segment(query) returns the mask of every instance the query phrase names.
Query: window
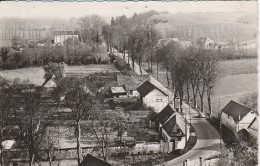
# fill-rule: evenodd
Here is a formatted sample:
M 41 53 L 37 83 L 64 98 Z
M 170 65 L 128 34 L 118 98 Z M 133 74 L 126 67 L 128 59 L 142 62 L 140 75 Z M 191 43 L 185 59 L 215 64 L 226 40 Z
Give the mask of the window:
M 130 90 L 130 95 L 133 95 L 133 90 Z
M 162 102 L 162 99 L 156 99 L 156 102 Z

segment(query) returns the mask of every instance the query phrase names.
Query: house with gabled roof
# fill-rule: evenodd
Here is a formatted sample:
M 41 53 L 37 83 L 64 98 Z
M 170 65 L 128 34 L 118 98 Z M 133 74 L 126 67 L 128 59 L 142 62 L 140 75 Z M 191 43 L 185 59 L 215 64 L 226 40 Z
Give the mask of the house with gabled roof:
M 184 117 L 183 117 L 169 105 L 167 105 L 161 112 L 157 114 L 156 119 L 156 120 L 159 124 L 159 129 L 160 135 L 164 140 L 166 142 L 173 142 L 173 148 L 174 150 L 178 149 L 182 149 L 185 147 L 186 143 L 186 142 L 189 138 L 190 134 L 190 126 L 188 122 L 186 121 Z
M 150 107 L 156 112 L 159 113 L 163 108 L 169 104 L 173 104 L 173 93 L 170 91 L 159 82 L 155 79 L 153 77 L 149 77 L 146 81 L 137 88 L 137 90 L 140 94 L 140 97 L 141 101 L 145 106 Z
M 253 137 L 258 138 L 258 120 L 256 116 L 254 119 L 248 127 L 247 130 Z
M 117 75 L 117 80 L 118 86 L 122 86 L 124 87 L 126 91 L 128 96 L 133 97 L 140 97 L 140 95 L 138 91 L 137 92 L 137 88 L 149 78 L 149 75 L 130 75 L 132 76 L 126 75 Z
M 238 103 L 232 100 L 221 110 L 221 120 L 224 125 L 234 132 L 237 132 L 241 130 L 242 129 L 247 129 L 252 122 L 257 116 L 256 112 L 250 108 L 249 108 Z

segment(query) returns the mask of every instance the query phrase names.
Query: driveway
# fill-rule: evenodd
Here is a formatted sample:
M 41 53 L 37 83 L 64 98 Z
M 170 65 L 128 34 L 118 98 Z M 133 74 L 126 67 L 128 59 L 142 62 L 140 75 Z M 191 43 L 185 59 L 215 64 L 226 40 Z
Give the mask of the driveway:
M 183 104 L 183 110 L 186 114 L 188 122 L 191 114 L 191 123 L 195 130 L 196 131 L 197 141 L 196 145 L 189 151 L 183 155 L 170 161 L 166 162 L 166 166 L 183 166 L 183 162 L 187 159 L 191 160 L 195 160 L 199 159 L 200 156 L 203 156 L 205 158 L 212 156 L 219 153 L 220 151 L 220 136 L 218 132 L 206 119 L 202 118 L 195 118 L 198 114 L 196 110 L 190 109 L 189 111 L 189 107 L 187 104 Z

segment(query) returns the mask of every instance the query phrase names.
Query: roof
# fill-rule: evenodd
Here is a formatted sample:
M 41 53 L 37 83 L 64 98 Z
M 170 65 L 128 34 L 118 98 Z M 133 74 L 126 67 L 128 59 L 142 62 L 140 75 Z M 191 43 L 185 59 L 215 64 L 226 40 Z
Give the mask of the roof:
M 157 114 L 156 118 L 159 122 L 159 123 L 163 125 L 174 113 L 175 115 L 175 110 L 169 105 L 167 105 L 161 112 Z
M 150 78 L 137 88 L 137 91 L 143 96 L 145 96 L 151 92 L 152 90 L 157 89 L 159 90 L 167 96 L 169 96 L 171 93 L 171 91 L 170 91 L 162 85 L 162 84 L 152 77 L 148 77 Z
M 254 119 L 248 127 L 248 129 L 252 129 L 253 130 L 258 131 L 258 121 L 256 117 Z
M 117 75 L 117 78 L 118 86 L 123 86 L 124 84 L 125 90 L 136 90 L 142 83 L 146 81 L 149 77 L 148 75 L 137 75 L 135 76 L 131 75 L 133 76 L 121 75 Z
M 111 92 L 114 93 L 126 93 L 125 89 L 122 87 L 111 87 Z
M 87 154 L 87 155 L 79 165 L 80 166 L 112 166 L 112 165 L 102 160 L 95 157 L 90 154 Z
M 52 34 L 57 35 L 79 35 L 79 32 L 77 31 L 56 31 Z
M 251 109 L 247 107 L 235 102 L 236 101 L 231 100 L 221 111 L 232 117 L 233 117 L 234 121 L 239 121 L 239 115 L 241 120 L 245 115 L 251 111 Z
M 170 134 L 170 136 L 174 134 L 175 132 L 175 136 L 177 134 L 176 131 L 176 129 L 180 129 L 182 133 L 177 133 L 183 135 L 185 132 L 185 119 L 178 113 L 177 113 L 172 117 L 170 117 L 172 118 L 168 120 L 162 127 L 169 136 Z

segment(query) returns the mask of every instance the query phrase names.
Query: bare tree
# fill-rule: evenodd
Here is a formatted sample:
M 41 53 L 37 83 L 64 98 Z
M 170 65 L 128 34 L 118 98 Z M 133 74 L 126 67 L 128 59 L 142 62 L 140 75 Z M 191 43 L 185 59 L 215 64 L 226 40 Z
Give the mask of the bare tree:
M 75 78 L 69 78 L 67 79 L 61 79 L 58 84 L 58 86 L 56 90 L 59 94 L 58 94 L 63 100 L 66 106 L 72 111 L 75 124 L 75 130 L 74 134 L 76 138 L 77 146 L 76 145 L 77 151 L 77 160 L 79 165 L 82 159 L 81 144 L 81 121 L 85 118 L 90 119 L 93 103 L 93 94 L 84 82 L 84 80 L 83 79 Z

